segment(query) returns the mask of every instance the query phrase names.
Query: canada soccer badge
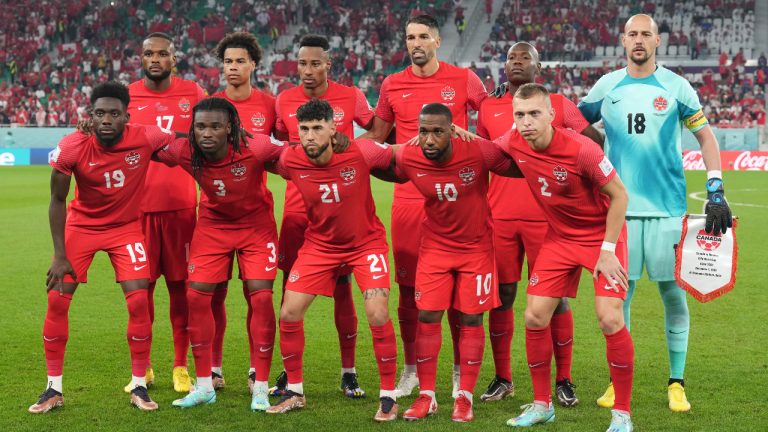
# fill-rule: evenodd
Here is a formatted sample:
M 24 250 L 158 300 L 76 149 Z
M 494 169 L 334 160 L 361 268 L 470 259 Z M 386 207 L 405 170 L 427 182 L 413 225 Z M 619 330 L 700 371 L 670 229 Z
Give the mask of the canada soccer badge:
M 666 110 L 668 106 L 668 102 L 664 97 L 660 96 L 658 96 L 658 97 L 654 99 L 653 104 L 655 110 L 661 112 L 665 111 Z
M 710 252 L 716 250 L 720 245 L 722 240 L 722 236 L 715 236 L 717 235 L 707 233 L 706 231 L 702 229 L 697 233 L 696 238 L 696 242 L 699 247 L 704 250 Z
M 335 106 L 331 109 L 333 109 L 333 120 L 335 123 L 339 123 L 343 121 L 345 114 L 344 110 L 341 107 Z
M 441 89 L 441 97 L 446 101 L 450 101 L 454 99 L 456 95 L 456 92 L 454 88 L 450 86 L 446 86 Z
M 189 111 L 191 104 L 188 98 L 182 98 L 181 100 L 180 98 L 178 105 L 180 109 L 184 112 L 189 112 Z
M 476 174 L 472 167 L 464 167 L 460 169 L 459 173 L 459 177 L 465 185 L 471 184 L 475 179 L 476 178 Z
M 556 165 L 553 170 L 553 172 L 554 178 L 558 181 L 556 182 L 562 183 L 566 181 L 568 173 L 566 169 L 559 165 Z
M 263 127 L 266 122 L 266 118 L 261 112 L 257 112 L 252 115 L 251 120 L 254 125 L 259 128 Z
M 356 176 L 356 172 L 355 168 L 350 166 L 346 166 L 340 170 L 340 175 L 343 180 L 348 183 L 354 181 L 354 180 Z
M 242 177 L 246 172 L 246 168 L 243 164 L 238 162 L 232 165 L 231 170 L 232 174 L 236 177 Z
M 289 281 L 291 282 L 295 282 L 299 280 L 300 276 L 298 272 L 296 271 L 292 271 L 289 275 Z
M 137 152 L 130 152 L 126 154 L 125 159 L 126 162 L 129 166 L 134 167 L 138 165 L 140 161 L 141 155 Z
M 537 273 L 534 273 L 531 277 L 529 281 L 529 285 L 531 286 L 535 286 L 539 281 L 539 279 Z

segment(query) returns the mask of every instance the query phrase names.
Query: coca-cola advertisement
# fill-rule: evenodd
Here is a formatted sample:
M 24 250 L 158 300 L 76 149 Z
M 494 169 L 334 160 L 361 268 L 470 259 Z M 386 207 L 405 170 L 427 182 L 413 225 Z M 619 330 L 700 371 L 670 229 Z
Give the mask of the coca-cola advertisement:
M 720 151 L 722 170 L 738 170 L 743 171 L 747 170 L 756 171 L 768 171 L 768 151 Z M 685 170 L 706 170 L 702 156 L 700 151 L 683 151 L 683 164 Z

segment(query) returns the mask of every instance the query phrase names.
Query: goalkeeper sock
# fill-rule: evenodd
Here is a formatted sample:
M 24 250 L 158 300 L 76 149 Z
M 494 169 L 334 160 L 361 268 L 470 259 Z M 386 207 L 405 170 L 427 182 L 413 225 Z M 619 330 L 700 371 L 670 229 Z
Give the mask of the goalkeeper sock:
M 630 326 L 630 312 L 631 302 L 636 288 L 637 282 L 636 280 L 629 280 L 628 283 L 628 287 L 625 300 L 624 299 L 623 309 L 625 325 L 628 331 L 631 331 Z
M 659 282 L 659 289 L 665 310 L 665 330 L 669 354 L 670 372 L 670 378 L 683 379 L 687 353 L 690 322 L 685 291 L 679 287 L 674 281 L 666 281 L 664 282 Z

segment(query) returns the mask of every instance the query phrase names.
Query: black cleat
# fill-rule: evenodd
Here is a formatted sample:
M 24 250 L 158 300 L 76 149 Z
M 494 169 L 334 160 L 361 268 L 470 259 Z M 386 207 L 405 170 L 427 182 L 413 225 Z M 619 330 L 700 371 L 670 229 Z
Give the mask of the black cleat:
M 515 387 L 512 382 L 498 376 L 496 376 L 489 385 L 485 393 L 480 398 L 483 402 L 490 401 L 498 401 L 510 396 L 514 396 L 515 392 Z
M 29 413 L 39 414 L 46 413 L 53 409 L 63 406 L 64 401 L 61 393 L 50 387 L 40 395 L 39 400 L 28 408 Z
M 577 405 L 579 401 L 574 391 L 575 386 L 570 380 L 566 378 L 556 383 L 556 394 L 559 404 L 565 407 L 571 407 Z
M 284 395 L 287 384 L 287 374 L 284 369 L 278 376 L 275 381 L 275 385 L 269 389 L 269 396 L 280 397 Z
M 352 398 L 361 398 L 365 396 L 365 391 L 361 389 L 357 381 L 357 377 L 356 373 L 344 373 L 341 379 L 340 389 L 347 397 Z

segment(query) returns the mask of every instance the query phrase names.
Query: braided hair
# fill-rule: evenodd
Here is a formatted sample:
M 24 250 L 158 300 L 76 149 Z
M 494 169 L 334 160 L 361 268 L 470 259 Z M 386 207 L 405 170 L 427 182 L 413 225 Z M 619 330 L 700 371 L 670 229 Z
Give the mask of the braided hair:
M 223 98 L 215 97 L 211 97 L 202 100 L 193 107 L 193 123 L 190 129 L 188 138 L 191 149 L 191 161 L 193 176 L 199 181 L 199 174 L 201 173 L 204 161 L 203 153 L 196 141 L 194 121 L 196 113 L 203 111 L 207 112 L 212 111 L 219 111 L 227 114 L 231 128 L 227 138 L 228 144 L 232 145 L 234 152 L 241 153 L 240 144 L 245 140 L 241 135 L 241 125 L 238 113 L 233 104 Z

